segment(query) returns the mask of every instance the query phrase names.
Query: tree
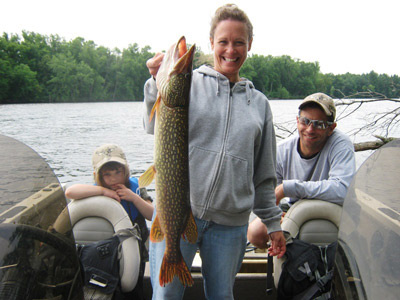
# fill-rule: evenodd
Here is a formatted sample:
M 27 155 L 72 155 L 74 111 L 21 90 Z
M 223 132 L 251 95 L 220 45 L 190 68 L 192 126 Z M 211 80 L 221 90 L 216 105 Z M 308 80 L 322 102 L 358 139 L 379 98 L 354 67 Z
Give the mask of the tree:
M 49 65 L 54 76 L 48 83 L 49 85 L 50 99 L 53 101 L 92 101 L 94 96 L 93 95 L 96 86 L 103 84 L 103 79 L 86 63 L 82 61 L 77 62 L 72 55 L 58 54 L 51 59 Z
M 257 55 L 253 55 L 247 59 L 242 67 L 240 72 L 240 76 L 248 79 L 253 82 L 255 88 L 262 92 L 262 93 L 267 94 L 269 90 L 268 86 L 269 72 L 269 59 L 263 56 Z
M 46 99 L 48 94 L 47 92 L 47 88 L 45 84 L 40 85 L 40 83 L 46 83 L 51 77 L 51 73 L 49 69 L 48 64 L 51 58 L 50 54 L 51 50 L 47 40 L 49 39 L 45 36 L 32 32 L 23 31 L 19 49 L 20 53 L 20 62 L 28 66 L 32 71 L 36 73 L 36 79 L 40 87 L 41 92 L 35 95 L 34 99 Z
M 154 54 L 150 52 L 150 47 L 145 47 L 142 49 L 135 43 L 123 51 L 117 74 L 115 92 L 112 99 L 119 100 L 141 100 L 143 96 L 143 87 L 149 76 L 148 70 L 146 66 L 146 61 L 154 55 Z
M 4 33 L 0 38 L 0 89 L 0 102 L 82 101 L 133 100 L 142 100 L 143 86 L 149 75 L 145 63 L 153 54 L 149 46 L 141 48 L 135 43 L 122 50 L 116 48 L 112 50 L 98 45 L 79 36 L 68 42 L 56 35 L 45 36 L 34 32 L 23 31 L 21 36 Z M 252 81 L 256 88 L 270 98 L 299 99 L 316 92 L 324 92 L 336 98 L 361 92 L 373 91 L 394 99 L 400 97 L 400 76 L 390 76 L 372 71 L 367 74 L 358 75 L 352 74 L 321 74 L 318 62 L 305 62 L 286 55 L 276 57 L 253 54 L 244 63 L 240 75 Z M 204 64 L 213 64 L 213 54 L 204 54 L 199 47 L 195 53 L 193 67 L 196 68 Z M 62 69 L 68 73 L 62 75 Z M 76 90 L 70 91 L 71 86 Z M 62 64 L 57 67 L 56 62 Z
M 0 39 L 0 103 L 27 102 L 27 99 L 32 102 L 37 99 L 39 94 L 41 93 L 41 89 L 36 77 L 37 73 L 31 69 L 24 58 L 23 48 L 20 43 L 20 38 L 16 35 L 9 35 L 3 32 L 3 35 Z
M 9 77 L 11 73 L 11 67 L 9 61 L 8 61 L 4 59 L 0 58 L 0 103 L 5 103 L 9 98 L 10 91 L 8 90 L 10 89 L 9 84 L 10 79 Z
M 12 100 L 23 103 L 26 99 L 30 99 L 35 100 L 37 96 L 41 90 L 38 82 L 36 78 L 36 72 L 33 72 L 26 64 L 20 64 L 13 67 L 9 81 L 9 86 L 10 92 L 13 96 Z

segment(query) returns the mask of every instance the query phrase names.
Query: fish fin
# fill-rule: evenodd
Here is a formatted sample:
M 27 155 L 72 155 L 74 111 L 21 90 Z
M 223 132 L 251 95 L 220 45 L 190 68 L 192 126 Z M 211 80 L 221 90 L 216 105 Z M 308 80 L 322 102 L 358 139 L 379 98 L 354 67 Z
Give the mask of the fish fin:
M 155 243 L 157 242 L 161 242 L 164 238 L 164 234 L 161 228 L 159 218 L 157 214 L 153 222 L 150 233 L 150 240 Z
M 182 238 L 193 244 L 196 243 L 197 239 L 197 235 L 198 235 L 197 231 L 197 227 L 194 219 L 192 211 L 190 211 L 187 224 L 185 229 L 183 233 L 182 234 Z
M 149 120 L 151 122 L 153 118 L 156 111 L 159 107 L 161 102 L 161 96 L 159 93 L 156 101 L 152 108 Z
M 149 186 L 155 178 L 156 170 L 154 165 L 151 165 L 139 178 L 139 186 L 140 188 Z
M 173 280 L 174 276 L 178 276 L 179 279 L 182 284 L 188 286 L 193 286 L 194 281 L 188 268 L 181 254 L 178 262 L 171 262 L 164 256 L 162 264 L 160 270 L 159 280 L 160 286 L 164 286 L 169 283 Z

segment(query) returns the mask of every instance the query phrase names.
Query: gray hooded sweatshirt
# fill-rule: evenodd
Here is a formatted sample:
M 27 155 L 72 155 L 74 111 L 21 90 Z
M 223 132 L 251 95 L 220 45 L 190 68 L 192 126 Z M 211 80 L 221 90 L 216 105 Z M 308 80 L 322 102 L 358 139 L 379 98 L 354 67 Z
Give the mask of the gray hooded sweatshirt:
M 243 79 L 231 88 L 229 81 L 226 77 L 208 66 L 203 66 L 193 72 L 189 109 L 189 162 L 191 207 L 195 217 L 228 226 L 240 226 L 247 223 L 252 210 L 267 226 L 270 233 L 281 230 L 280 225 L 281 210 L 276 206 L 275 190 L 276 182 L 276 145 L 272 114 L 267 98 L 260 92 L 256 90 L 250 81 Z M 144 90 L 145 101 L 144 126 L 148 134 L 154 134 L 154 120 L 149 124 L 149 115 L 158 95 L 155 80 L 151 78 L 146 82 Z

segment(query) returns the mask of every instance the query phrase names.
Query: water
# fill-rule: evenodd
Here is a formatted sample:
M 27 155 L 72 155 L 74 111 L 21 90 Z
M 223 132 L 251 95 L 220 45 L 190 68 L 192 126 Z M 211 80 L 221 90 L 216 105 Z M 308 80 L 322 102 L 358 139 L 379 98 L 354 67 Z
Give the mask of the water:
M 129 162 L 132 175 L 139 176 L 153 163 L 153 136 L 144 132 L 142 122 L 142 102 L 114 102 L 112 103 L 73 103 L 51 104 L 29 104 L 7 105 L 0 106 L 0 133 L 16 139 L 28 145 L 42 156 L 54 171 L 62 184 L 71 183 L 93 183 L 93 169 L 91 163 L 92 152 L 99 146 L 105 143 L 115 143 L 122 147 L 127 156 Z M 275 123 L 295 130 L 295 118 L 300 100 L 270 101 Z M 344 132 L 348 133 L 364 124 L 368 114 L 394 106 L 388 103 L 385 107 L 381 104 L 370 104 L 353 115 L 338 122 L 338 128 Z M 375 140 L 370 132 L 365 135 L 350 136 L 354 142 Z M 366 151 L 356 154 L 358 168 L 371 153 L 371 151 Z M 400 136 L 400 131 L 398 127 L 395 132 L 391 132 L 389 136 Z M 280 130 L 277 130 L 277 135 L 287 135 Z
M 48 162 L 62 183 L 74 182 L 93 183 L 93 169 L 91 163 L 91 157 L 95 148 L 106 143 L 114 143 L 120 145 L 126 154 L 131 168 L 132 175 L 139 175 L 150 165 L 153 157 L 153 137 L 144 132 L 141 119 L 141 103 L 75 103 L 73 104 L 44 104 L 8 105 L 0 107 L 1 133 L 17 139 L 26 144 L 36 151 Z

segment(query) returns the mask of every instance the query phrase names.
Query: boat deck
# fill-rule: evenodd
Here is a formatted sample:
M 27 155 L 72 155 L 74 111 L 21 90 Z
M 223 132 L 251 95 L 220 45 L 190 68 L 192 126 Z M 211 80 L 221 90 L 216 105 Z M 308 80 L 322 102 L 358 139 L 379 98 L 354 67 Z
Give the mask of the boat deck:
M 264 252 L 256 252 L 252 251 L 247 253 L 246 253 L 240 272 L 237 274 L 234 289 L 234 298 L 239 300 L 270 299 L 276 299 L 276 292 L 275 287 L 271 293 L 267 295 L 266 290 L 267 254 Z M 183 300 L 190 300 L 205 299 L 203 287 L 203 280 L 200 269 L 201 261 L 197 253 L 192 268 L 192 276 L 194 280 L 194 286 L 186 288 Z M 147 264 L 146 267 L 144 282 L 145 299 L 151 299 L 152 291 L 149 274 L 149 267 Z

